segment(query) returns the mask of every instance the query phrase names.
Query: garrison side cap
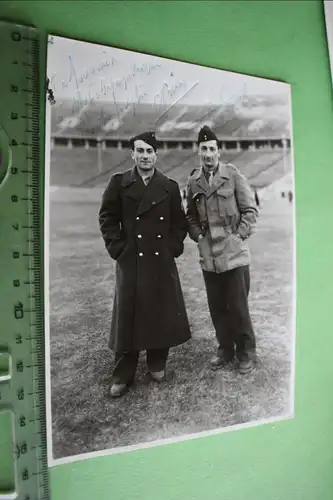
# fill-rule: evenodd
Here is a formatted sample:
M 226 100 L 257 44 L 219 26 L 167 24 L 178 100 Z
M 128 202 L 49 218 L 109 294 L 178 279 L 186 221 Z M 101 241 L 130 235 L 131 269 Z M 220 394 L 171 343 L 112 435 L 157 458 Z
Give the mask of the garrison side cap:
M 137 140 L 141 140 L 152 146 L 155 152 L 156 152 L 157 148 L 157 142 L 156 138 L 155 133 L 154 131 L 146 131 L 135 136 L 130 139 L 130 145 L 131 149 L 134 149 L 134 142 Z
M 200 130 L 198 134 L 197 141 L 198 146 L 200 143 L 209 141 L 214 140 L 216 140 L 218 147 L 220 147 L 220 142 L 216 135 L 215 134 L 209 127 L 205 125 Z

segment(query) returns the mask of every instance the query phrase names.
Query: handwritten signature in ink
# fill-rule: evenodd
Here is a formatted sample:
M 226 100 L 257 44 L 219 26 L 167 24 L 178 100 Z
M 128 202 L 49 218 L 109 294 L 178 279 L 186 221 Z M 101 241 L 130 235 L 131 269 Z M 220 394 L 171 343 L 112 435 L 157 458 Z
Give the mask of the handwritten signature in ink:
M 152 99 L 152 106 L 154 110 L 161 113 L 156 120 L 155 125 L 175 106 L 181 102 L 199 83 L 189 84 L 184 80 L 175 78 L 172 72 L 169 80 L 165 78 L 159 90 L 149 99 L 146 86 L 135 81 L 137 75 L 151 77 L 158 70 L 162 68 L 162 63 L 132 64 L 127 75 L 117 79 L 112 79 L 112 75 L 99 80 L 99 90 L 93 89 L 96 85 L 96 77 L 104 71 L 113 68 L 117 63 L 117 58 L 105 59 L 78 74 L 72 57 L 68 55 L 68 77 L 61 84 L 63 90 L 74 86 L 75 96 L 72 102 L 71 110 L 72 114 L 79 114 L 81 126 L 92 129 L 88 124 L 89 116 L 85 110 L 90 103 L 108 98 L 114 104 L 118 121 L 128 114 L 137 115 L 139 104 Z M 210 106 L 207 111 L 207 105 L 203 106 L 204 113 L 201 119 L 211 114 L 217 115 L 227 110 L 225 123 L 231 119 L 230 102 L 234 101 L 231 107 L 235 112 L 245 93 L 245 87 L 242 91 L 225 100 L 221 89 L 220 103 Z M 105 120 L 112 118 L 102 110 L 96 120 L 100 124 L 90 132 L 96 132 L 101 129 Z M 119 99 L 118 92 L 128 92 L 131 82 L 134 95 L 132 99 L 127 98 Z M 58 116 L 58 123 L 63 120 L 66 116 Z M 52 84 L 56 74 L 49 79 Z M 87 84 L 83 96 L 83 84 Z M 53 86 L 54 92 L 57 89 Z

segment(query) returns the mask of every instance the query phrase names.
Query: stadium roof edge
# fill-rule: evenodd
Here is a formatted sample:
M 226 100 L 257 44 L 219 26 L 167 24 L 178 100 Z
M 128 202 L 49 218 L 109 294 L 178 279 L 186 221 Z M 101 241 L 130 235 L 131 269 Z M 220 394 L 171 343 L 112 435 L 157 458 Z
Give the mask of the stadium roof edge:
M 236 142 L 240 141 L 244 142 L 263 141 L 276 141 L 284 139 L 290 140 L 290 137 L 286 135 L 279 136 L 258 136 L 254 137 L 244 136 L 220 136 L 219 140 L 223 142 Z M 124 142 L 129 141 L 130 137 L 112 136 L 113 135 L 108 136 L 88 135 L 81 135 L 61 134 L 54 133 L 50 136 L 53 138 L 66 139 L 70 139 L 99 140 L 106 140 L 119 141 Z M 156 137 L 157 141 L 162 142 L 196 142 L 196 138 L 192 139 L 188 137 L 166 137 L 164 136 L 160 138 Z

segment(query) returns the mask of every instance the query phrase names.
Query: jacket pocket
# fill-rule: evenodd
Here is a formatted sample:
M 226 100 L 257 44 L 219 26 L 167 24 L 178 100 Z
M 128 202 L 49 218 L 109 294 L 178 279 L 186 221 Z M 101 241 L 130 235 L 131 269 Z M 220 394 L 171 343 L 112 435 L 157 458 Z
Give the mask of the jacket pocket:
M 221 188 L 217 190 L 218 204 L 220 216 L 223 217 L 227 216 L 230 217 L 236 216 L 238 214 L 238 210 L 233 188 Z
M 243 253 L 246 248 L 246 244 L 245 242 L 238 234 L 232 233 L 229 237 L 231 255 L 235 256 L 241 253 Z

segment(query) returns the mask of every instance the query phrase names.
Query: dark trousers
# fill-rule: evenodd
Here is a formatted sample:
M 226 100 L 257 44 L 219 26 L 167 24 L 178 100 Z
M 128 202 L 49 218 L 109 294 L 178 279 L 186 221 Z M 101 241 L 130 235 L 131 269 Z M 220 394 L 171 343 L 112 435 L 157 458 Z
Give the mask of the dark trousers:
M 235 354 L 240 359 L 246 355 L 254 352 L 256 348 L 256 342 L 248 305 L 248 297 L 250 286 L 250 277 L 249 266 L 243 266 L 221 273 L 216 273 L 203 271 L 203 275 L 205 283 L 209 308 L 219 346 L 218 354 L 222 354 L 228 357 L 233 358 Z
M 126 351 L 128 352 L 116 353 L 115 358 L 115 366 L 113 372 L 113 383 L 122 384 L 128 384 L 133 381 L 136 371 L 138 363 L 140 351 Z M 165 349 L 146 350 L 146 359 L 149 372 L 152 372 L 164 371 L 169 351 L 168 347 Z

